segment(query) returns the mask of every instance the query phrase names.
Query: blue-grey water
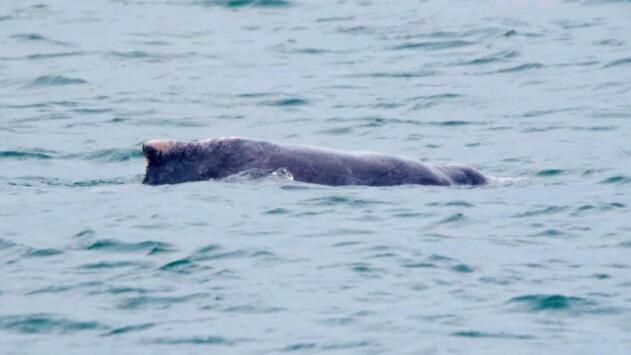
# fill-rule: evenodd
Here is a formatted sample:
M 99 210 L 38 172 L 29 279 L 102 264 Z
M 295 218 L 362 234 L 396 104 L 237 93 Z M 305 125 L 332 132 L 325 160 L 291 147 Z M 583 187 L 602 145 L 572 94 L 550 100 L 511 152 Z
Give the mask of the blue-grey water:
M 291 0 L 1 0 L 0 5 L 0 354 L 266 354 L 270 353 L 351 354 L 631 354 L 631 2 L 620 0 L 307 1 Z M 143 141 L 158 138 L 190 140 L 238 136 L 351 150 L 379 151 L 441 163 L 466 163 L 498 179 L 486 187 L 468 188 L 409 186 L 381 188 L 316 186 L 276 177 L 245 176 L 219 181 L 153 187 L 141 185 L 145 162 L 140 149 Z

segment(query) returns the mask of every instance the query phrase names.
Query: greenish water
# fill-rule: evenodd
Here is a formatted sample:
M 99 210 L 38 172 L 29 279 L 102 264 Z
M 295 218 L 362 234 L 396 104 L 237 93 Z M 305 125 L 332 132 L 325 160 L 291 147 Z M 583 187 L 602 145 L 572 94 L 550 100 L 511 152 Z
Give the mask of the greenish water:
M 286 1 L 282 0 L 176 1 L 1 1 L 0 5 L 0 354 L 165 354 L 249 353 L 430 354 L 461 353 L 489 354 L 630 354 L 631 157 L 631 3 L 627 1 Z M 405 186 L 382 188 L 320 186 L 296 183 L 279 176 L 241 176 L 225 180 L 154 187 L 141 185 L 145 162 L 140 149 L 143 141 L 158 138 L 189 140 L 238 136 L 351 150 L 381 151 L 439 163 L 465 163 L 499 179 L 486 187 L 472 188 Z

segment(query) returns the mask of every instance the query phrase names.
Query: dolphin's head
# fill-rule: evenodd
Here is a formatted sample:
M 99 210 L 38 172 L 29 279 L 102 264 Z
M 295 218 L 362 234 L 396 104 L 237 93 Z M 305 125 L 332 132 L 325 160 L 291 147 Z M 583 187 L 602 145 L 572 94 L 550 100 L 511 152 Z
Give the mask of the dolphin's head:
M 219 153 L 214 145 L 208 142 L 198 142 L 188 143 L 165 140 L 152 140 L 145 143 L 142 148 L 147 161 L 146 174 L 143 180 L 143 184 L 155 185 L 166 184 L 173 184 L 194 181 L 209 180 L 217 177 L 218 172 L 223 164 L 223 154 L 217 154 Z

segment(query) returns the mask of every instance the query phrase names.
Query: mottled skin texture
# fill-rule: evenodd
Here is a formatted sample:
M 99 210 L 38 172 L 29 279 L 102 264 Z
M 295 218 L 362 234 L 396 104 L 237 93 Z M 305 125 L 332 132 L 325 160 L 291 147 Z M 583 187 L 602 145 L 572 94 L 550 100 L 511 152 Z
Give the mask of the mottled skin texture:
M 249 170 L 272 172 L 283 168 L 288 170 L 293 176 L 295 181 L 336 186 L 345 185 L 389 186 L 407 184 L 434 185 L 476 185 L 485 184 L 487 180 L 483 175 L 470 167 L 457 165 L 431 166 L 414 159 L 376 153 L 360 152 L 351 152 L 315 147 L 274 143 L 263 141 L 240 138 L 219 138 L 210 140 L 187 143 L 161 140 L 149 141 L 143 145 L 143 151 L 147 159 L 146 175 L 142 183 L 154 185 L 218 179 Z

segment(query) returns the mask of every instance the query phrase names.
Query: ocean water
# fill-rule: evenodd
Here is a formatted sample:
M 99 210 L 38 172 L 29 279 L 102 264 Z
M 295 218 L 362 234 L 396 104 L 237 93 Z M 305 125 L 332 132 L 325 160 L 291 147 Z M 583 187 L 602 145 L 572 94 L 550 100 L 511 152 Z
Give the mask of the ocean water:
M 619 0 L 306 1 L 292 0 L 4 0 L 0 2 L 0 353 L 5 354 L 451 354 L 631 354 L 631 2 Z M 194 140 L 223 136 L 239 136 L 352 150 L 381 151 L 441 163 L 466 163 L 498 179 L 485 187 L 330 187 L 297 183 L 278 176 L 254 176 L 168 186 L 143 186 L 142 141 L 158 138 Z

